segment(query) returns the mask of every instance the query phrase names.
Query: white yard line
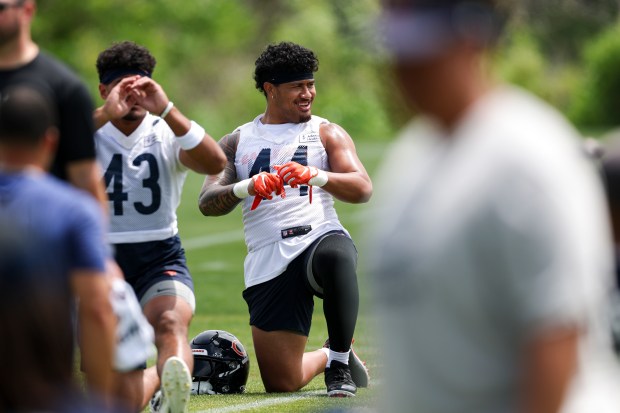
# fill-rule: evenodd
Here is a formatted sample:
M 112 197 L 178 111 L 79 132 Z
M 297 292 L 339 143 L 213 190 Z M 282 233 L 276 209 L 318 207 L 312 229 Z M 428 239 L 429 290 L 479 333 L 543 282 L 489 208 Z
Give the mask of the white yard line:
M 244 239 L 244 234 L 243 230 L 239 229 L 233 231 L 211 234 L 203 236 L 191 238 L 183 240 L 183 246 L 185 250 L 191 250 L 203 248 L 215 245 L 220 245 L 240 241 Z
M 236 412 L 253 409 L 293 402 L 306 398 L 313 397 L 325 394 L 325 390 L 316 390 L 314 391 L 309 391 L 292 394 L 293 395 L 265 399 L 257 401 L 218 408 L 201 411 L 197 413 L 223 413 Z

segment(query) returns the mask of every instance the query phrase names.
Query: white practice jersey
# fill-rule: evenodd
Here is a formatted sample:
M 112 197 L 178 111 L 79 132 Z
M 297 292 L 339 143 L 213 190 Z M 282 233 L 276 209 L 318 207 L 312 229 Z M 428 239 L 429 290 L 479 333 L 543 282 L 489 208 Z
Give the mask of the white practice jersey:
M 285 270 L 287 265 L 315 240 L 328 231 L 341 230 L 346 232 L 340 223 L 333 205 L 334 201 L 330 194 L 318 187 L 313 187 L 312 203 L 309 202 L 309 186 L 294 188 L 285 185 L 286 198 L 276 196 L 271 200 L 263 200 L 255 211 L 250 210 L 254 197 L 247 197 L 242 203 L 245 239 L 248 251 L 245 263 L 245 282 L 247 288 L 274 278 Z M 273 166 L 292 161 L 305 165 L 313 166 L 326 171 L 330 170 L 327 154 L 319 136 L 319 126 L 328 120 L 315 116 L 308 122 L 296 124 L 268 125 L 262 124 L 260 115 L 251 122 L 238 128 L 240 135 L 235 158 L 236 173 L 239 180 L 246 179 L 263 171 L 274 172 Z
M 178 233 L 176 210 L 179 204 L 183 184 L 187 174 L 187 169 L 179 160 L 180 147 L 173 132 L 165 122 L 161 121 L 154 123 L 159 118 L 148 114 L 137 129 L 127 137 L 111 123 L 107 123 L 96 132 L 95 138 L 97 158 L 103 169 L 106 189 L 109 200 L 110 216 L 110 232 L 109 239 L 111 243 L 131 243 L 161 240 L 174 236 Z

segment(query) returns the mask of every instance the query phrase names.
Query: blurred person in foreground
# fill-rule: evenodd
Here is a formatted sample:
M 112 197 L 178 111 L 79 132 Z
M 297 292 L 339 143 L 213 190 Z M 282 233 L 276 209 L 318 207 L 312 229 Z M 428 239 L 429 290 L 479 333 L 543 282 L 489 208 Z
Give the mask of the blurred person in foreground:
M 73 185 L 90 193 L 98 200 L 104 210 L 108 207 L 102 183 L 99 179 L 100 169 L 96 161 L 94 143 L 94 127 L 92 117 L 93 103 L 85 86 L 75 74 L 65 65 L 46 53 L 42 52 L 31 36 L 31 26 L 36 10 L 36 2 L 32 0 L 0 0 L 0 91 L 12 85 L 27 85 L 45 96 L 52 104 L 56 113 L 59 136 L 56 152 L 49 171 L 58 178 L 68 181 Z
M 2 334 L 0 345 L 0 361 L 3 373 L 7 377 L 0 385 L 0 412 L 23 412 L 46 411 L 68 413 L 97 413 L 123 411 L 105 402 L 100 393 L 89 391 L 85 394 L 79 383 L 74 379 L 73 356 L 72 350 L 74 343 L 71 317 L 73 306 L 62 285 L 54 279 L 49 279 L 49 271 L 45 267 L 50 261 L 43 257 L 49 252 L 49 247 L 33 240 L 32 234 L 26 232 L 13 222 L 5 222 L 0 217 L 0 327 Z
M 357 252 L 350 236 L 338 219 L 333 198 L 350 203 L 365 203 L 372 194 L 372 184 L 357 154 L 353 140 L 342 127 L 311 113 L 316 92 L 314 74 L 318 69 L 318 59 L 311 50 L 289 41 L 267 46 L 255 62 L 255 87 L 266 97 L 266 111 L 221 139 L 219 143 L 229 160 L 222 174 L 206 177 L 200 196 L 199 207 L 204 216 L 216 216 L 230 213 L 237 205 L 242 204 L 246 245 L 248 249 L 244 267 L 245 285 L 243 296 L 248 306 L 254 346 L 263 384 L 268 392 L 296 392 L 324 371 L 328 397 L 354 397 L 358 387 L 368 386 L 368 371 L 351 348 L 358 313 L 359 299 L 356 270 Z M 304 353 L 310 331 L 315 295 L 323 299 L 323 309 L 329 336 L 324 348 Z
M 382 23 L 387 48 L 392 54 L 396 78 L 406 100 L 420 116 L 407 125 L 387 153 L 377 180 L 378 193 L 369 235 L 369 256 L 380 314 L 380 328 L 405 350 L 385 356 L 385 411 L 432 413 L 562 412 L 566 413 L 617 412 L 620 407 L 620 376 L 611 348 L 606 302 L 612 283 L 611 241 L 601 185 L 592 164 L 584 156 L 577 133 L 558 112 L 528 93 L 509 86 L 494 84 L 485 64 L 486 55 L 500 35 L 504 16 L 493 0 L 385 1 Z
M 36 10 L 36 0 L 0 0 L 0 92 L 16 86 L 26 86 L 35 90 L 47 99 L 55 112 L 58 136 L 56 147 L 49 169 L 52 174 L 91 194 L 99 203 L 105 216 L 108 208 L 107 198 L 100 178 L 100 168 L 96 160 L 94 143 L 93 106 L 92 100 L 84 84 L 68 67 L 40 49 L 31 37 L 31 26 Z M 113 308 L 118 318 L 118 345 L 115 358 L 115 365 L 127 364 L 143 356 L 147 351 L 139 348 L 137 343 L 145 341 L 146 322 L 140 319 L 141 314 L 135 310 L 135 297 L 131 296 L 116 265 L 111 258 L 107 260 L 108 273 L 115 275 L 110 278 Z
M 180 202 L 182 187 L 189 170 L 203 174 L 218 173 L 224 168 L 226 157 L 218 145 L 199 124 L 188 119 L 173 103 L 160 85 L 151 77 L 157 61 L 147 48 L 128 40 L 114 44 L 100 53 L 96 62 L 100 82 L 99 93 L 105 101 L 93 114 L 97 131 L 95 136 L 97 157 L 105 169 L 103 176 L 110 204 L 110 230 L 108 236 L 115 249 L 115 257 L 127 280 L 136 293 L 145 316 L 154 328 L 157 351 L 157 365 L 147 369 L 145 364 L 123 374 L 117 382 L 118 394 L 139 411 L 150 401 L 154 412 L 183 413 L 189 401 L 193 358 L 187 336 L 189 326 L 195 310 L 193 283 L 179 235 L 176 210 Z M 160 386 L 162 392 L 155 393 Z
M 109 398 L 112 385 L 112 364 L 116 321 L 109 298 L 110 288 L 106 275 L 106 260 L 110 254 L 104 242 L 104 225 L 100 208 L 91 197 L 49 175 L 45 171 L 54 155 L 59 132 L 53 125 L 53 107 L 37 92 L 22 85 L 4 89 L 0 97 L 0 222 L 2 241 L 0 248 L 0 290 L 2 294 L 0 316 L 0 363 L 4 377 L 0 392 L 0 410 L 16 411 L 58 409 L 66 412 L 64 402 L 72 403 L 77 390 L 73 381 L 73 346 L 72 311 L 74 298 L 78 304 L 78 332 L 82 363 L 89 391 L 94 395 Z

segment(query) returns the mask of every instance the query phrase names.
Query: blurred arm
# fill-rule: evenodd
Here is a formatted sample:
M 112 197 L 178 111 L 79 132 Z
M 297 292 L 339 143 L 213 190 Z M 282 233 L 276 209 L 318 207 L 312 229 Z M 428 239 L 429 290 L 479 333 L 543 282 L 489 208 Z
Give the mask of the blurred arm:
M 577 362 L 577 348 L 579 333 L 578 329 L 565 328 L 547 331 L 532 338 L 525 346 L 523 381 L 524 390 L 523 399 L 524 413 L 554 413 L 558 412 L 562 404 L 567 389 L 576 370 Z
M 116 319 L 109 299 L 110 295 L 110 281 L 104 274 L 91 270 L 73 270 L 71 278 L 71 283 L 74 293 L 78 300 L 79 336 L 83 368 L 89 388 L 97 392 L 105 397 L 110 395 L 112 390 L 113 362 L 115 344 L 116 324 Z

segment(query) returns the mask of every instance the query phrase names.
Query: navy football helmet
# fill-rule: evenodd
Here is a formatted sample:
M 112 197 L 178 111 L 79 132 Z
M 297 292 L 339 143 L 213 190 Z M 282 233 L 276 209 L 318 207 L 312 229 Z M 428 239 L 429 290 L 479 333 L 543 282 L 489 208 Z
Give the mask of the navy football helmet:
M 250 362 L 247 353 L 240 341 L 231 333 L 221 330 L 207 330 L 194 337 L 190 343 L 194 359 L 192 394 L 220 394 L 243 393 L 249 376 Z

